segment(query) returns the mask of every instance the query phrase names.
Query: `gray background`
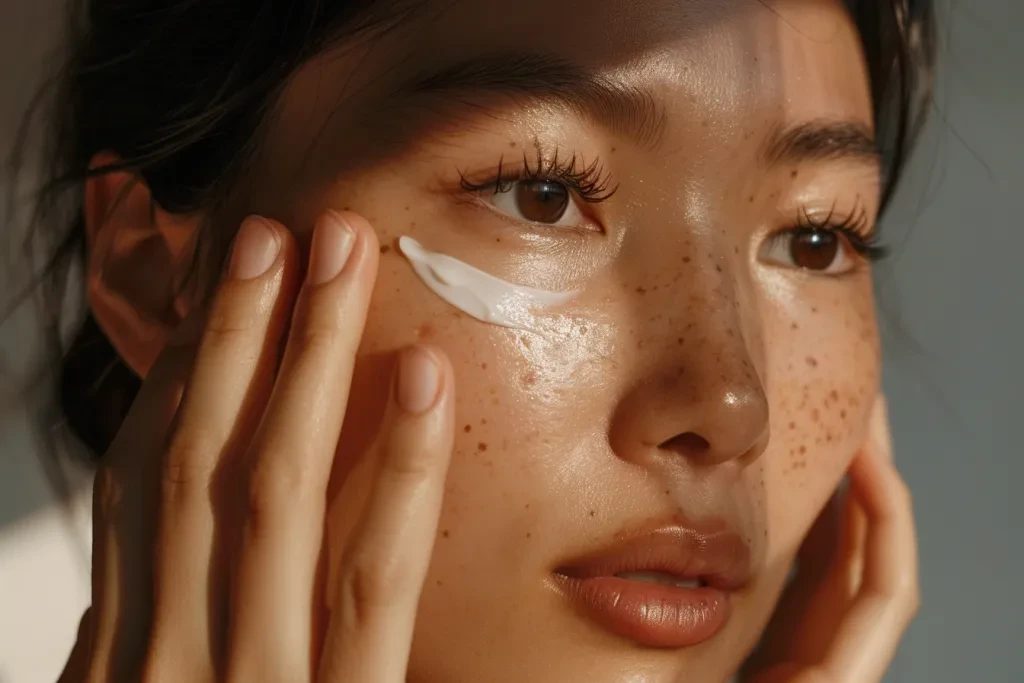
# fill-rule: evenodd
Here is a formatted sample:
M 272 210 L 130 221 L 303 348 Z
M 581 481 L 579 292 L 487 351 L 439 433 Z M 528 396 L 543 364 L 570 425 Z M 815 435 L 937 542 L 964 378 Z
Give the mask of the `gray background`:
M 1014 0 L 942 1 L 944 17 L 937 100 L 930 124 L 896 204 L 886 219 L 887 236 L 895 255 L 878 269 L 877 281 L 887 365 L 885 379 L 895 437 L 897 460 L 913 491 L 919 529 L 924 605 L 905 640 L 887 680 L 935 683 L 1024 682 L 1024 658 L 1017 655 L 1024 632 L 1024 603 L 1018 581 L 1024 574 L 1024 552 L 1019 524 L 1024 523 L 1024 451 L 1022 447 L 1024 367 L 1024 224 L 1024 39 L 1024 3 Z M 14 123 L 34 80 L 34 65 L 45 47 L 55 1 L 0 0 L 0 142 L 10 142 Z M 53 504 L 32 456 L 33 439 L 24 411 L 5 402 L 0 407 L 0 531 Z M 0 350 L 22 356 L 35 345 L 31 316 L 22 312 L 1 330 Z M 5 294 L 10 291 L 10 279 L 0 272 Z M 5 187 L 1 209 L 11 202 Z M 6 608 L 0 603 L 0 627 Z

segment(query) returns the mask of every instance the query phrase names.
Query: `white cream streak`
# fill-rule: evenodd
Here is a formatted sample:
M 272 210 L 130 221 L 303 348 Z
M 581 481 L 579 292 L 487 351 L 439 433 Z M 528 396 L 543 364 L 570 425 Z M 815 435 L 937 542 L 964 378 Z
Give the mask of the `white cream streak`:
M 478 320 L 505 327 L 535 331 L 533 309 L 563 305 L 576 296 L 578 292 L 550 292 L 510 283 L 478 269 L 450 256 L 428 251 L 414 239 L 403 235 L 399 240 L 399 248 L 411 264 L 415 272 L 429 289 L 446 302 Z

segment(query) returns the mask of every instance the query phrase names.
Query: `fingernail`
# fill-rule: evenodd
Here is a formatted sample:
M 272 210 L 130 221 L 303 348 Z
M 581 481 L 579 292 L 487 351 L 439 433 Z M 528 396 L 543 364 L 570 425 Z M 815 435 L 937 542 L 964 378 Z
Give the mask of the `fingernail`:
M 275 231 L 261 217 L 249 217 L 243 223 L 236 237 L 229 267 L 229 277 L 241 280 L 252 279 L 263 275 L 274 263 L 280 250 L 280 240 Z
M 397 402 L 404 411 L 414 414 L 422 413 L 430 409 L 437 401 L 441 380 L 441 367 L 431 353 L 421 347 L 413 347 L 402 352 L 399 362 L 398 376 L 395 389 Z
M 350 256 L 355 239 L 355 233 L 342 216 L 335 212 L 329 210 L 317 223 L 312 241 L 307 280 L 309 284 L 318 285 L 328 282 L 339 274 Z

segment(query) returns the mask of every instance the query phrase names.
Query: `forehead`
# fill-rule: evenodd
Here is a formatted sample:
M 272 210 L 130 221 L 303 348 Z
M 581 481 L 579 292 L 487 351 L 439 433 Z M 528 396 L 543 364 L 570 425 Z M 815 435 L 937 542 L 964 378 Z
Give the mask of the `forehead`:
M 439 74 L 519 56 L 559 61 L 647 100 L 669 138 L 711 120 L 720 135 L 729 130 L 773 131 L 815 121 L 853 122 L 872 129 L 870 93 L 857 30 L 841 0 L 516 0 L 412 0 L 399 20 L 381 32 L 346 38 L 298 72 L 281 100 L 274 142 L 285 159 L 301 148 L 306 167 L 332 167 L 338 162 L 309 163 L 321 155 L 353 161 L 364 154 L 353 147 L 353 129 L 366 133 L 367 154 L 385 156 L 414 142 L 421 132 L 435 132 L 441 119 L 493 113 L 493 100 L 480 107 L 480 73 L 472 81 L 473 93 L 460 92 L 443 103 L 416 96 L 424 93 L 416 88 Z M 497 106 L 538 118 L 532 98 L 504 98 Z M 302 143 L 311 130 L 318 133 L 314 148 Z M 459 112 L 453 101 L 470 104 Z M 580 108 L 599 109 L 592 100 Z M 496 83 L 508 75 L 497 74 Z
M 595 71 L 644 81 L 670 89 L 713 88 L 703 93 L 707 102 L 721 106 L 746 104 L 755 100 L 782 106 L 799 98 L 801 107 L 828 110 L 829 101 L 841 100 L 842 107 L 871 109 L 859 39 L 844 2 L 837 0 L 516 0 L 426 0 L 394 34 L 386 50 L 402 54 L 393 75 L 456 63 L 475 56 L 526 52 L 561 57 Z M 701 82 L 702 77 L 713 78 L 714 84 Z

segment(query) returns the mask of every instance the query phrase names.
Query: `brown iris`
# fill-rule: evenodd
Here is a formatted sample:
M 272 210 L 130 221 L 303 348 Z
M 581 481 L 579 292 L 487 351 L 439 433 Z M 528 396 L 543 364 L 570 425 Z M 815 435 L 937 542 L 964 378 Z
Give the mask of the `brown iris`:
M 555 223 L 564 215 L 569 205 L 570 198 L 568 189 L 560 183 L 538 179 L 518 181 L 514 189 L 516 206 L 524 218 L 530 221 L 540 223 Z
M 797 231 L 791 238 L 789 249 L 792 260 L 795 266 L 809 270 L 818 271 L 827 270 L 835 261 L 841 248 L 840 239 L 834 232 L 830 231 L 810 228 Z

